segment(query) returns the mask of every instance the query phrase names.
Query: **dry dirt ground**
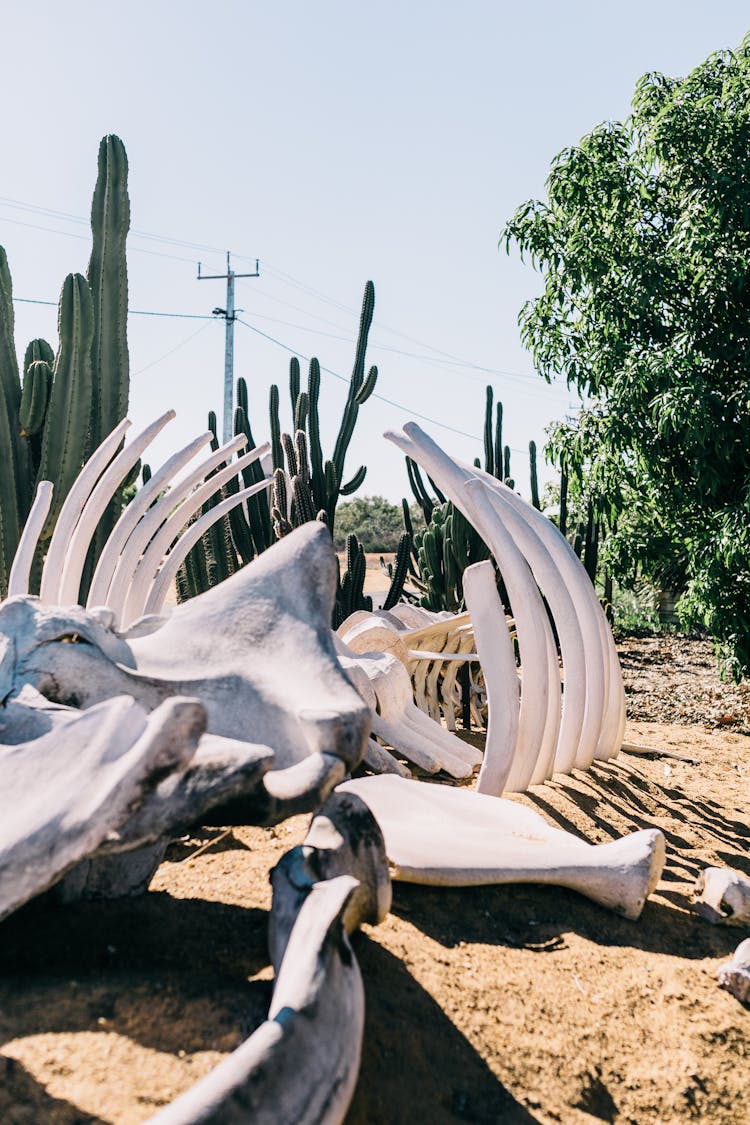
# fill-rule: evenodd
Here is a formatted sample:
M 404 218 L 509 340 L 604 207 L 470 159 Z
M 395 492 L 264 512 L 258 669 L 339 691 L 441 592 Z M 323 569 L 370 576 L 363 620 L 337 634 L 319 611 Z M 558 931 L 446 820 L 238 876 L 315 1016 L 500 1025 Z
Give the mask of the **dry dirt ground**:
M 621 653 L 631 707 L 630 741 L 674 750 L 697 761 L 623 755 L 615 762 L 534 789 L 523 801 L 589 841 L 602 841 L 639 828 L 658 825 L 667 837 L 668 863 L 663 880 L 638 923 L 628 922 L 567 891 L 527 886 L 438 891 L 397 884 L 391 916 L 354 939 L 368 998 L 361 1076 L 347 1121 L 352 1125 L 459 1122 L 502 1123 L 747 1123 L 750 1119 L 750 1011 L 716 985 L 714 971 L 747 933 L 710 925 L 690 912 L 688 893 L 699 869 L 718 863 L 750 875 L 750 685 L 735 689 L 718 681 L 706 642 L 668 637 L 624 640 Z M 61 907 L 40 899 L 0 925 L 0 1121 L 6 1123 L 141 1122 L 205 1073 L 262 1021 L 272 985 L 265 943 L 269 868 L 304 834 L 306 817 L 274 829 L 201 830 L 173 845 L 148 894 L 137 900 Z

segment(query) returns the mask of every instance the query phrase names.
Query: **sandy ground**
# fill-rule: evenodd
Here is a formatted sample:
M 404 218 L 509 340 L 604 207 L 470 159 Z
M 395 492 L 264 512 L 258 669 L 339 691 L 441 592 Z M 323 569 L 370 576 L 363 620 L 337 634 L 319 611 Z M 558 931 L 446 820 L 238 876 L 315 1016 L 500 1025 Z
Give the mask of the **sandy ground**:
M 668 862 L 663 880 L 639 922 L 628 922 L 570 892 L 529 886 L 440 891 L 397 884 L 390 917 L 354 939 L 368 998 L 362 1071 L 348 1119 L 349 1125 L 458 1122 L 670 1123 L 680 1121 L 749 1122 L 750 1012 L 715 983 L 714 971 L 748 932 L 711 926 L 690 912 L 688 894 L 696 873 L 707 864 L 729 865 L 750 876 L 750 711 L 747 691 L 719 683 L 704 642 L 668 638 L 623 641 L 621 654 L 634 716 L 626 737 L 698 758 L 699 763 L 622 755 L 617 761 L 538 788 L 522 799 L 552 821 L 597 843 L 642 827 L 659 826 L 667 838 Z M 64 907 L 39 899 L 0 925 L 0 1121 L 5 1123 L 141 1122 L 216 1064 L 264 1018 L 272 983 L 265 944 L 270 868 L 304 834 L 307 818 L 297 818 L 276 829 L 203 829 L 173 845 L 148 894 L 135 900 Z

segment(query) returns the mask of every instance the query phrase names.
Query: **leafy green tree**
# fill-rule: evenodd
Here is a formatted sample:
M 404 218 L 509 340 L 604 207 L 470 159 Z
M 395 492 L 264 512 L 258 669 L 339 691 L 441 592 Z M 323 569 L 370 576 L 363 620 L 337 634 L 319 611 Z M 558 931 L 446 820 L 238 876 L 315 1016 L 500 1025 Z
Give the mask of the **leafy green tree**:
M 335 529 L 335 544 L 337 550 L 343 550 L 346 544 L 346 537 L 351 534 L 355 534 L 366 552 L 395 552 L 404 529 L 402 511 L 402 507 L 390 503 L 381 496 L 360 498 L 340 503 L 338 508 Z M 423 523 L 421 511 L 411 514 L 417 526 Z
M 637 84 L 630 117 L 623 123 L 604 123 L 554 160 L 547 184 L 547 200 L 522 204 L 502 233 L 506 248 L 515 243 L 543 275 L 543 292 L 523 308 L 518 320 L 539 372 L 548 380 L 560 376 L 582 393 L 583 408 L 551 431 L 550 453 L 594 500 L 608 528 L 606 552 L 620 582 L 634 582 L 638 573 L 683 592 L 678 610 L 684 623 L 709 629 L 726 664 L 736 676 L 750 669 L 750 36 L 734 51 L 714 54 L 683 79 L 648 73 Z

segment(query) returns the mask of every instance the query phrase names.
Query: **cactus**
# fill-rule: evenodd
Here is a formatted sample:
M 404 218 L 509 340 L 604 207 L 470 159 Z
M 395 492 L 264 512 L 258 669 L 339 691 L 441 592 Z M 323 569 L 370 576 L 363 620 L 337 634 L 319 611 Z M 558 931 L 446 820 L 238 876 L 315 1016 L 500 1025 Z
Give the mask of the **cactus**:
M 412 535 L 407 531 L 401 535 L 397 549 L 394 563 L 388 568 L 391 582 L 381 609 L 390 610 L 403 598 L 405 583 L 410 569 L 412 545 Z
M 531 501 L 533 506 L 540 511 L 542 510 L 539 496 L 537 466 L 537 448 L 535 443 L 532 439 L 529 443 L 530 475 L 530 481 Z
M 94 333 L 91 349 L 93 388 L 90 441 L 90 449 L 94 449 L 126 414 L 129 394 L 129 361 L 127 339 L 127 305 L 128 301 L 126 243 L 130 220 L 130 208 L 127 190 L 128 163 L 124 145 L 116 135 L 104 136 L 100 144 L 98 159 L 98 178 L 92 202 L 91 219 L 93 242 L 87 274 L 87 281 L 93 297 L 94 315 Z
M 58 323 L 59 343 L 42 442 L 38 479 L 51 480 L 56 484 L 51 507 L 45 527 L 46 536 L 50 536 L 65 498 L 82 465 L 88 437 L 93 395 L 91 357 L 91 349 L 94 336 L 94 307 L 91 292 L 84 276 L 77 274 L 65 278 L 59 308 Z
M 25 351 L 22 389 L 13 342 L 12 285 L 5 252 L 0 247 L 0 440 L 5 458 L 3 480 L 0 486 L 0 596 L 6 592 L 9 569 L 39 479 L 50 479 L 54 485 L 53 503 L 41 537 L 41 557 L 69 488 L 89 454 L 126 414 L 128 393 L 127 345 L 126 340 L 127 294 L 125 243 L 128 223 L 127 160 L 121 140 L 106 136 L 99 147 L 99 172 L 92 205 L 92 254 L 87 278 L 71 273 L 63 284 L 58 313 L 59 342 L 56 355 L 44 339 L 33 340 Z M 117 513 L 120 501 L 98 527 L 92 559 Z
M 51 389 L 53 373 L 50 363 L 43 359 L 35 360 L 26 367 L 19 410 L 20 436 L 29 437 L 38 434 L 43 427 Z
M 21 390 L 13 334 L 14 317 L 12 299 L 12 283 L 5 250 L 0 247 L 0 447 L 3 451 L 4 466 L 0 479 L 0 578 L 3 596 L 7 588 L 7 579 L 23 525 L 31 500 L 31 492 L 28 447 L 21 436 L 18 415 L 21 398 Z
M 293 423 L 292 435 L 281 431 L 279 386 L 270 387 L 269 406 L 271 453 L 274 480 L 270 501 L 263 492 L 247 501 L 247 517 L 240 507 L 228 516 L 222 539 L 236 566 L 243 565 L 298 525 L 316 519 L 326 523 L 332 535 L 338 499 L 357 490 L 365 479 L 366 467 L 361 465 L 346 483 L 343 478 L 345 462 L 359 410 L 375 390 L 378 373 L 373 365 L 365 375 L 365 352 L 374 309 L 374 286 L 369 280 L 365 287 L 355 358 L 345 405 L 331 459 L 324 459 L 320 435 L 320 365 L 316 357 L 310 360 L 306 390 L 302 388 L 299 359 L 292 357 L 289 367 L 289 397 Z M 200 591 L 203 580 L 211 584 L 223 573 L 217 557 L 222 553 L 214 538 L 208 542 L 200 541 L 187 558 L 178 578 L 178 596 L 182 599 Z M 336 614 L 340 614 L 344 605 L 364 605 L 358 578 L 364 579 L 364 555 L 361 564 L 355 556 L 339 584 Z M 235 434 L 245 433 L 249 449 L 256 447 L 250 427 L 247 386 L 244 379 L 237 380 L 237 408 L 235 412 Z M 264 473 L 258 461 L 242 472 L 246 487 L 261 480 Z M 227 485 L 227 492 L 236 491 L 237 482 Z M 199 564 L 196 557 L 202 552 L 204 560 Z
M 363 594 L 366 569 L 366 562 L 363 548 L 355 535 L 348 535 L 346 544 L 347 568 L 340 580 L 333 617 L 333 628 L 337 628 L 349 615 L 357 610 L 373 611 L 372 598 Z

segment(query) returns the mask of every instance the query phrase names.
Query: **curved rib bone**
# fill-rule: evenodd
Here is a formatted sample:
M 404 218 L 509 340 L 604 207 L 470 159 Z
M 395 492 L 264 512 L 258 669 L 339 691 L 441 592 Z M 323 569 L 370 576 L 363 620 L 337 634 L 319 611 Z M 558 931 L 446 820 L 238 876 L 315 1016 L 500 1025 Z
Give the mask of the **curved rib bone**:
M 260 492 L 269 488 L 272 483 L 271 477 L 266 479 L 232 495 L 217 504 L 187 528 L 164 560 L 158 573 L 153 579 L 144 607 L 140 611 L 135 602 L 134 617 L 128 621 L 127 617 L 131 604 L 131 598 L 128 599 L 128 607 L 126 611 L 126 624 L 130 624 L 139 616 L 160 613 L 170 589 L 182 562 L 190 550 L 206 531 L 231 510 Z M 144 561 L 144 578 L 148 574 Z M 132 594 L 137 587 L 134 581 Z
M 255 1125 L 278 1125 L 283 1121 L 301 1125 L 338 1125 L 348 1109 L 358 1074 L 364 1023 L 364 993 L 360 971 L 343 928 L 343 917 L 358 882 L 347 875 L 315 886 L 305 901 L 296 920 L 277 979 L 267 1020 L 231 1055 L 172 1104 L 149 1119 L 149 1125 L 223 1125 L 228 1122 L 251 1122 Z
M 463 586 L 466 603 L 474 623 L 474 639 L 485 675 L 485 682 L 488 698 L 488 718 L 484 758 L 477 782 L 477 792 L 500 796 L 505 788 L 515 753 L 518 735 L 519 689 L 512 643 L 497 589 L 494 568 L 488 560 L 474 564 L 466 569 L 463 578 Z
M 521 791 L 528 787 L 536 773 L 538 761 L 546 770 L 548 748 L 557 735 L 561 702 L 558 674 L 551 680 L 550 656 L 552 647 L 551 631 L 542 600 L 525 559 L 501 522 L 496 518 L 486 491 L 481 482 L 468 471 L 462 469 L 414 424 L 407 424 L 404 434 L 386 433 L 386 437 L 425 468 L 441 489 L 476 529 L 488 545 L 503 576 L 514 613 L 520 654 L 524 673 L 521 691 L 517 748 L 507 781 L 507 789 Z M 556 693 L 555 705 L 550 715 L 549 692 Z
M 362 921 L 378 922 L 386 915 L 390 902 L 390 888 L 382 836 L 370 812 L 355 796 L 336 793 L 313 820 L 305 843 L 285 855 L 272 874 L 273 894 L 270 944 L 277 977 L 267 1020 L 231 1056 L 174 1103 L 151 1119 L 151 1125 L 216 1125 L 232 1121 L 251 1121 L 257 1125 L 293 1122 L 297 1125 L 336 1125 L 345 1118 L 358 1073 L 364 1025 L 364 995 L 360 973 L 347 936 Z
M 114 459 L 103 473 L 88 498 L 66 548 L 63 571 L 57 594 L 58 604 L 77 603 L 84 564 L 89 547 L 99 522 L 121 483 L 134 466 L 144 451 L 168 422 L 176 416 L 174 410 L 169 410 L 135 437 Z
M 187 523 L 200 509 L 205 501 L 212 497 L 227 481 L 237 476 L 240 471 L 261 457 L 266 447 L 262 446 L 253 449 L 211 476 L 175 508 L 164 522 L 144 551 L 142 558 L 133 572 L 122 618 L 126 623 L 131 622 L 145 612 L 157 575 L 165 554 L 173 541 L 178 540 L 174 550 L 180 548 L 186 536 L 194 534 L 194 524 L 180 536 Z M 202 533 L 221 516 L 216 514 L 223 503 L 222 515 L 251 496 L 271 486 L 271 477 L 233 495 L 209 511 L 196 522 L 202 522 Z M 174 568 L 174 575 L 179 567 L 179 562 Z M 191 545 L 198 540 L 193 538 Z
M 130 424 L 129 419 L 123 419 L 104 440 L 88 460 L 75 480 L 61 508 L 47 554 L 42 575 L 40 595 L 41 602 L 51 605 L 60 604 L 59 589 L 70 541 L 84 506 L 99 477 L 113 456 Z
M 625 720 L 625 703 L 621 672 L 612 634 L 587 573 L 570 545 L 553 523 L 504 484 L 482 470 L 474 469 L 476 476 L 498 497 L 511 508 L 533 529 L 548 551 L 572 598 L 583 638 L 586 655 L 586 699 L 593 716 L 601 716 L 601 727 L 594 756 L 598 759 L 612 758 L 618 751 L 623 739 Z M 588 742 L 583 740 L 575 764 L 582 769 L 589 753 Z
M 175 475 L 191 461 L 212 439 L 211 430 L 206 432 L 172 455 L 138 492 L 124 509 L 103 548 L 94 573 L 87 602 L 88 608 L 107 604 L 109 587 L 120 555 L 132 533 L 153 502 L 171 483 Z
M 402 434 L 385 435 L 426 468 L 460 509 L 459 489 L 485 488 L 494 519 L 485 512 L 490 524 L 506 524 L 523 551 L 547 597 L 560 640 L 566 685 L 560 735 L 554 767 L 568 772 L 574 765 L 586 769 L 595 758 L 609 758 L 618 752 L 624 732 L 625 710 L 621 673 L 611 633 L 587 575 L 567 542 L 550 522 L 499 481 L 478 469 L 452 461 L 415 423 L 407 423 Z M 487 523 L 481 526 L 464 511 L 489 544 Z M 532 780 L 541 780 L 543 775 L 541 753 Z M 528 658 L 524 656 L 524 671 L 528 672 Z M 548 637 L 548 665 L 551 669 Z
M 197 483 L 201 481 L 216 467 L 226 461 L 236 451 L 244 446 L 247 440 L 244 435 L 239 435 L 203 460 L 187 475 L 162 496 L 142 517 L 124 545 L 113 574 L 106 601 L 107 606 L 120 618 L 129 592 L 134 573 L 143 554 L 156 532 L 175 507 L 185 499 Z
M 35 499 L 26 522 L 15 554 L 8 581 L 8 597 L 27 594 L 31 568 L 38 541 L 51 506 L 53 494 L 53 483 L 48 481 L 40 481 L 36 493 Z
M 370 807 L 383 833 L 393 879 L 434 885 L 457 886 L 528 882 L 566 886 L 634 920 L 639 917 L 646 899 L 658 882 L 665 862 L 664 836 L 657 830 L 643 830 L 608 844 L 590 845 L 564 831 L 550 827 L 542 817 L 514 801 L 390 776 L 360 778 L 345 782 L 339 790 L 356 794 Z

